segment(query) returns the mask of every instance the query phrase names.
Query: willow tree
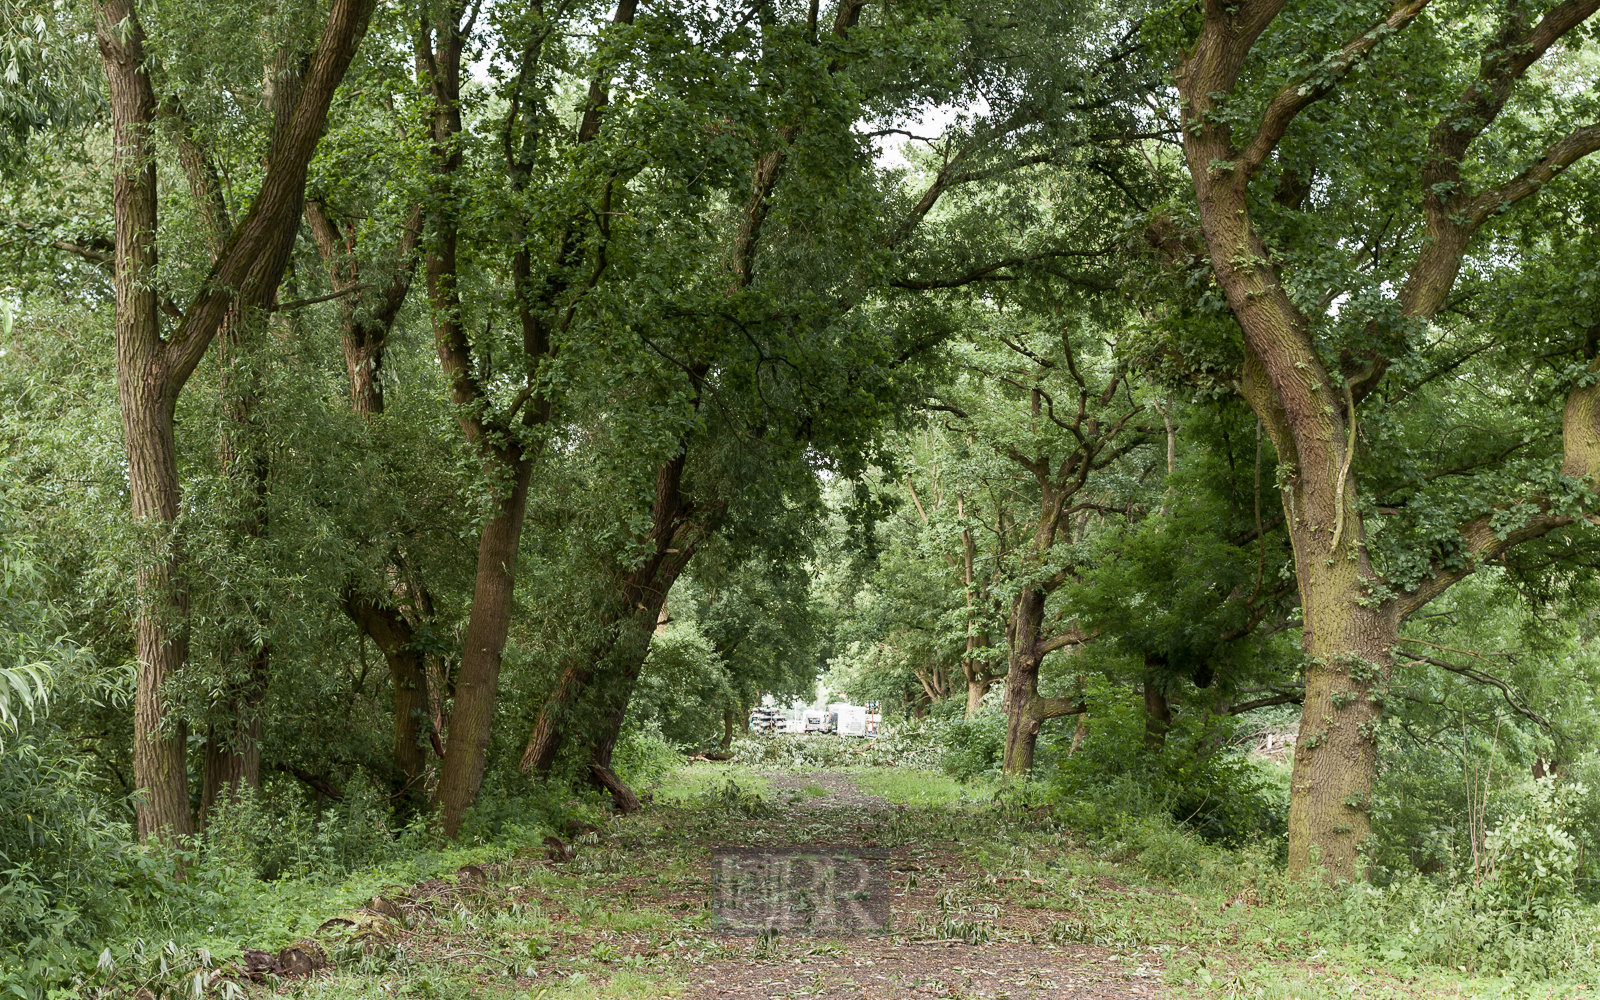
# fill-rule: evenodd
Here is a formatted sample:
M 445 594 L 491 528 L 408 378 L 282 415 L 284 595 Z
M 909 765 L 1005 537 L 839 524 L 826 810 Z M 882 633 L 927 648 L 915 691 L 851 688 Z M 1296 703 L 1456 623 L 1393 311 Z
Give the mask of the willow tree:
M 320 139 L 329 106 L 368 24 L 373 0 L 334 0 L 317 40 L 301 39 L 289 26 L 271 24 L 279 31 L 255 69 L 270 82 L 262 103 L 270 109 L 270 125 L 261 145 L 267 164 L 254 197 L 218 245 L 214 260 L 193 262 L 203 276 L 183 308 L 170 300 L 158 267 L 158 118 L 182 109 L 177 95 L 166 93 L 160 65 L 151 58 L 140 10 L 128 0 L 112 0 L 95 5 L 95 33 L 110 94 L 117 366 L 133 519 L 145 528 L 147 545 L 136 576 L 139 601 L 136 626 L 139 670 L 135 708 L 135 783 L 142 793 L 137 823 L 141 837 L 192 832 L 184 730 L 167 719 L 167 685 L 183 667 L 188 652 L 183 620 L 189 601 L 181 582 L 182 545 L 174 532 L 181 502 L 173 416 L 178 397 L 217 334 L 230 323 L 256 322 L 273 303 L 298 231 L 308 165 Z
M 1182 154 L 1192 186 L 1196 264 L 1209 265 L 1212 298 L 1237 324 L 1232 335 L 1205 341 L 1194 323 L 1172 325 L 1173 351 L 1212 366 L 1234 366 L 1233 384 L 1259 416 L 1279 458 L 1276 479 L 1294 552 L 1307 661 L 1305 703 L 1292 780 L 1289 859 L 1295 872 L 1318 860 L 1334 878 L 1356 876 L 1357 852 L 1368 833 L 1375 766 L 1375 726 L 1403 622 L 1484 563 L 1540 536 L 1582 525 L 1600 469 L 1600 395 L 1590 365 L 1573 365 L 1544 415 L 1560 425 L 1557 439 L 1510 440 L 1498 451 L 1439 446 L 1451 409 L 1472 405 L 1450 380 L 1469 359 L 1454 336 L 1475 275 L 1515 261 L 1516 249 L 1505 242 L 1506 222 L 1546 186 L 1587 182 L 1588 172 L 1570 169 L 1600 146 L 1587 64 L 1569 58 L 1600 2 L 1525 3 L 1509 0 L 1469 11 L 1419 0 L 1385 4 L 1210 0 L 1146 31 L 1175 54 Z M 1151 241 L 1177 251 L 1186 224 L 1181 216 L 1151 227 Z

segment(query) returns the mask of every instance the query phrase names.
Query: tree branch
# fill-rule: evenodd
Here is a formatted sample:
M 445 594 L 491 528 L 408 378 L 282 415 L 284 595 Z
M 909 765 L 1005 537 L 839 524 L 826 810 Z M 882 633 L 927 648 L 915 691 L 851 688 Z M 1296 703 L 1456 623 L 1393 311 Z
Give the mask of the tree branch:
M 1384 38 L 1402 29 L 1416 18 L 1428 4 L 1430 0 L 1400 0 L 1386 17 L 1352 39 L 1314 68 L 1303 73 L 1283 86 L 1269 103 L 1255 137 L 1236 163 L 1241 183 L 1246 183 L 1276 146 L 1299 113 L 1332 91 L 1344 78 L 1352 67 Z
M 1304 691 L 1282 693 L 1228 706 L 1227 714 L 1236 715 L 1267 707 L 1284 704 L 1302 704 L 1304 699 Z
M 1085 644 L 1097 637 L 1098 631 L 1086 633 L 1080 628 L 1040 641 L 1036 647 L 1037 651 L 1040 656 L 1069 646 Z
M 1573 163 L 1600 148 L 1600 124 L 1592 124 L 1578 128 L 1550 147 L 1543 157 L 1503 186 L 1484 192 L 1471 200 L 1463 212 L 1474 230 L 1492 215 L 1505 210 L 1519 201 L 1533 194 Z
M 1499 537 L 1493 526 L 1492 515 L 1482 515 L 1459 528 L 1463 560 L 1458 568 L 1447 570 L 1435 566 L 1435 572 L 1416 589 L 1399 597 L 1399 618 L 1403 621 L 1454 585 L 1474 572 L 1482 562 L 1493 559 L 1517 545 L 1574 523 L 1572 516 L 1545 513 L 1535 516 L 1523 527 Z
M 287 311 L 318 303 L 346 297 L 373 287 L 367 284 L 358 283 L 334 292 L 312 297 L 274 305 L 270 311 Z
M 1030 714 L 1033 719 L 1040 722 L 1053 718 L 1082 714 L 1088 712 L 1088 704 L 1083 700 L 1064 697 L 1051 697 L 1035 696 L 1030 705 Z
M 1042 261 L 1067 258 L 1093 259 L 1106 257 L 1113 252 L 1110 248 L 1084 251 L 1059 250 L 1024 256 L 1011 257 L 981 265 L 959 275 L 947 278 L 929 279 L 899 278 L 888 282 L 889 286 L 919 291 L 962 287 L 982 280 L 1009 280 L 1008 276 L 994 277 L 994 273 L 1004 269 Z
M 1392 652 L 1415 662 L 1423 662 L 1466 677 L 1476 682 L 1498 688 L 1507 704 L 1512 710 L 1545 728 L 1552 728 L 1552 724 L 1547 718 L 1523 705 L 1515 695 L 1508 683 L 1495 676 L 1474 668 L 1456 665 L 1440 659 L 1415 654 L 1397 648 Z

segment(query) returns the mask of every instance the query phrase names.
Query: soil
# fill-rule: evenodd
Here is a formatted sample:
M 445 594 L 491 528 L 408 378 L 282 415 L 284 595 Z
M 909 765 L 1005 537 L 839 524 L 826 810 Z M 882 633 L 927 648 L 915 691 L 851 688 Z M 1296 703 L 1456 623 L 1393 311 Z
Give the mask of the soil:
M 1035 879 L 1065 853 L 1067 833 L 1052 825 L 1047 810 L 990 806 L 949 811 L 902 806 L 861 789 L 847 772 L 764 773 L 772 791 L 762 798 L 727 782 L 690 803 L 664 803 L 594 828 L 570 829 L 571 838 L 496 865 L 469 865 L 450 876 L 384 891 L 359 909 L 327 919 L 316 935 L 328 949 L 305 971 L 265 952 L 216 974 L 238 982 L 285 981 L 338 975 L 364 963 L 399 986 L 429 968 L 479 981 L 472 995 L 566 995 L 561 983 L 603 985 L 625 968 L 657 985 L 629 986 L 624 995 L 704 999 L 729 997 L 846 997 L 862 1000 L 953 998 L 1150 998 L 1166 996 L 1160 950 L 1117 927 L 1111 935 L 1071 908 L 1105 887 L 1090 877 Z M 1041 833 L 1024 850 L 1015 836 L 1024 830 Z M 1115 885 L 1119 895 L 1149 891 Z
M 803 829 L 808 818 L 827 819 L 835 830 L 856 832 L 853 838 L 774 845 L 763 835 L 772 821 L 749 825 L 749 837 L 710 843 L 706 853 L 717 889 L 716 921 L 738 958 L 698 962 L 690 972 L 687 998 L 828 996 L 862 998 L 1150 998 L 1170 995 L 1158 968 L 1102 947 L 1049 941 L 1049 928 L 1071 920 L 1073 913 L 1016 899 L 1020 886 L 995 881 L 963 863 L 959 843 L 927 843 L 880 848 L 874 830 L 904 811 L 882 797 L 863 792 L 845 772 L 775 774 L 770 779 L 783 813 Z

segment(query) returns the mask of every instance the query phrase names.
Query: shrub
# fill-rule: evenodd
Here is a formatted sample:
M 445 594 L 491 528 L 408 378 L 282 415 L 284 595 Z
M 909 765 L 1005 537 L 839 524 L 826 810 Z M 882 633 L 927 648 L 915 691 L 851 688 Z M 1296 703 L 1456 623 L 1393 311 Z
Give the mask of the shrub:
M 1036 769 L 1050 787 L 1064 823 L 1091 834 L 1116 836 L 1134 821 L 1161 815 L 1212 842 L 1231 845 L 1279 841 L 1287 825 L 1288 788 L 1281 766 L 1254 759 L 1230 746 L 1237 721 L 1220 717 L 1180 717 L 1168 732 L 1164 747 L 1157 752 L 1144 747 L 1144 717 L 1140 706 L 1112 703 L 1094 715 L 1088 739 L 1074 752 L 1061 754 L 1054 772 Z
M 982 776 L 1000 774 L 1005 750 L 1006 718 L 997 712 L 984 712 L 969 720 L 955 719 L 937 726 L 929 735 L 941 748 L 939 763 L 942 770 L 961 781 L 970 781 Z
M 23 726 L 0 746 L 0 994 L 8 990 L 26 997 L 82 962 L 97 939 L 116 923 L 125 894 L 118 883 L 128 867 L 129 830 L 106 814 L 92 789 L 93 771 L 58 734 L 42 722 Z
M 801 769 L 852 766 L 891 766 L 915 769 L 931 769 L 938 766 L 944 750 L 940 743 L 941 726 L 936 723 L 912 721 L 888 726 L 880 737 L 868 739 L 820 735 L 746 733 L 735 737 L 731 749 L 731 762 L 742 765 Z
M 1566 827 L 1571 817 L 1571 805 L 1588 793 L 1582 784 L 1558 784 L 1553 777 L 1533 781 L 1522 808 L 1508 815 L 1486 838 L 1489 875 L 1478 884 L 1481 905 L 1518 923 L 1549 929 L 1570 916 L 1575 900 L 1573 875 L 1579 860 L 1578 843 Z
M 402 844 L 388 824 L 389 813 L 383 795 L 368 781 L 348 781 L 343 800 L 317 814 L 294 783 L 269 780 L 260 791 L 244 788 L 237 797 L 220 802 L 210 818 L 204 840 L 204 853 L 209 864 L 235 866 L 267 881 L 318 871 L 341 873 L 370 866 L 395 858 L 414 845 Z
M 626 730 L 619 739 L 613 755 L 613 764 L 618 777 L 637 792 L 657 785 L 680 766 L 684 759 L 683 750 L 666 739 L 657 721 L 652 720 L 639 727 Z

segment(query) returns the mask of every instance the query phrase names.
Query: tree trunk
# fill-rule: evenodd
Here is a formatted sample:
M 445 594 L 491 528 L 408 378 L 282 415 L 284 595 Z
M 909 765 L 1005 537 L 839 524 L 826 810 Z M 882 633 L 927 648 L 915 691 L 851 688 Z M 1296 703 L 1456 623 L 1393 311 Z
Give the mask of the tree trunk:
M 245 316 L 265 306 L 275 293 L 295 237 L 307 166 L 325 125 L 327 108 L 370 18 L 374 0 L 335 0 L 309 65 L 308 84 L 271 151 L 267 172 L 248 212 L 169 338 L 162 335 L 156 267 L 157 180 L 153 128 L 158 109 L 145 67 L 142 27 L 131 0 L 104 0 L 95 7 L 95 33 L 112 105 L 117 373 L 133 518 L 145 530 L 144 550 L 134 577 L 139 599 L 135 628 L 139 663 L 134 712 L 134 755 L 138 836 L 190 835 L 195 827 L 189 805 L 184 726 L 167 718 L 164 688 L 183 666 L 188 653 L 184 627 L 189 602 L 179 577 L 181 549 L 173 530 L 180 499 L 172 415 L 180 392 L 228 316 Z
M 640 802 L 635 793 L 624 784 L 609 767 L 592 762 L 588 768 L 591 777 L 598 786 L 610 793 L 618 812 L 626 814 L 636 811 L 640 808 Z
M 387 339 L 409 291 L 422 233 L 423 213 L 420 205 L 412 211 L 398 240 L 394 273 L 389 285 L 374 297 L 367 290 L 349 291 L 363 284 L 358 260 L 354 222 L 346 222 L 344 234 L 321 202 L 309 201 L 303 211 L 335 292 L 350 292 L 339 299 L 341 348 L 345 359 L 352 409 L 369 420 L 384 411 L 381 371 L 385 359 Z
M 674 559 L 669 563 L 664 563 L 652 586 L 646 592 L 648 596 L 619 637 L 612 656 L 616 678 L 609 691 L 603 683 L 597 692 L 603 700 L 601 727 L 593 744 L 590 757 L 592 762 L 609 769 L 613 752 L 624 722 L 631 697 L 648 654 L 656 620 L 671 588 L 680 574 L 685 562 Z
M 1047 595 L 1036 589 L 1026 589 L 1018 596 L 1010 624 L 1011 646 L 1005 692 L 1005 707 L 1008 718 L 1003 768 L 1008 775 L 1025 775 L 1032 769 L 1036 744 L 1042 720 L 1034 715 L 1035 702 L 1038 698 L 1038 674 L 1042 658 L 1037 649 Z
M 516 565 L 532 469 L 532 458 L 526 455 L 508 463 L 512 477 L 509 494 L 503 497 L 481 534 L 473 599 L 455 690 L 455 697 L 437 795 L 444 835 L 454 838 L 466 810 L 474 803 L 482 780 L 493 719 L 501 660 L 508 635 L 515 584 Z
M 1024 776 L 1032 770 L 1038 736 L 1042 723 L 1048 719 L 1083 713 L 1086 709 L 1082 702 L 1062 697 L 1045 697 L 1038 693 L 1039 670 L 1050 645 L 1040 639 L 1048 593 L 1041 589 L 1029 588 L 1018 594 L 1008 626 L 1008 635 L 1011 649 L 1005 691 L 1005 708 L 1008 718 L 1003 769 L 1007 775 Z
M 974 671 L 967 671 L 967 694 L 964 715 L 964 719 L 969 721 L 979 714 L 982 702 L 993 685 L 994 680 L 985 674 Z
M 668 592 L 713 525 L 695 526 L 685 522 L 691 511 L 682 492 L 682 479 L 689 441 L 682 441 L 678 454 L 658 468 L 650 530 L 643 542 L 652 553 L 633 570 L 615 573 L 620 583 L 610 599 L 614 617 L 602 622 L 602 639 L 566 665 L 540 710 L 521 762 L 521 769 L 549 775 L 563 746 L 576 704 L 607 665 L 614 667 L 618 684 L 625 693 L 622 698 L 623 711 L 645 657 Z M 603 743 L 610 724 L 600 734 Z M 608 751 L 602 764 L 610 762 Z M 635 629 L 641 633 L 630 639 Z
M 962 667 L 967 686 L 967 696 L 963 719 L 970 721 L 980 712 L 983 700 L 997 679 L 992 671 L 993 663 L 979 654 L 990 649 L 988 635 L 979 633 L 968 635 Z M 969 615 L 971 605 L 969 600 Z
M 140 794 L 136 807 L 138 837 L 190 835 L 194 830 L 188 795 L 185 726 L 168 721 L 163 687 L 180 671 L 188 652 L 183 627 L 188 598 L 176 578 L 180 547 L 173 530 L 180 501 L 172 417 L 174 390 L 162 338 L 156 277 L 157 181 L 153 129 L 157 106 L 145 66 L 142 29 L 129 0 L 110 0 L 96 10 L 97 39 L 109 87 L 113 124 L 113 192 L 116 253 L 115 286 L 115 331 L 119 393 L 133 517 L 145 534 L 146 549 L 135 573 L 138 602 L 135 630 L 139 664 L 134 711 L 134 772 Z
M 1168 699 L 1159 679 L 1158 668 L 1166 666 L 1165 658 L 1152 654 L 1146 654 L 1146 672 L 1143 679 L 1143 694 L 1145 713 L 1144 747 L 1148 750 L 1158 752 L 1164 748 L 1168 731 L 1171 727 L 1172 717 Z
M 1375 602 L 1367 584 L 1377 579 L 1366 550 L 1353 467 L 1356 416 L 1350 385 L 1327 370 L 1302 318 L 1269 264 L 1271 256 L 1251 224 L 1244 183 L 1213 166 L 1231 147 L 1224 131 L 1206 129 L 1203 135 L 1188 135 L 1185 145 L 1214 272 L 1244 335 L 1245 363 L 1240 388 L 1274 442 L 1283 470 L 1282 499 L 1290 532 L 1303 615 L 1303 647 L 1308 658 L 1306 697 L 1291 781 L 1288 867 L 1298 874 L 1314 859 L 1334 878 L 1358 878 L 1357 853 L 1370 828 L 1369 803 L 1376 774 L 1374 722 L 1381 711 L 1371 695 L 1373 683 L 1387 674 L 1400 618 L 1392 602 Z
M 423 783 L 426 763 L 426 750 L 423 744 L 424 726 L 429 710 L 428 687 L 421 654 L 413 647 L 414 633 L 410 624 L 395 608 L 378 606 L 369 600 L 347 593 L 341 603 L 346 614 L 366 635 L 371 636 L 384 657 L 393 681 L 394 697 L 393 726 L 394 794 L 412 810 L 422 810 L 427 802 Z
M 1357 869 L 1359 849 L 1370 832 L 1370 802 L 1376 776 L 1376 725 L 1382 706 L 1373 694 L 1374 686 L 1389 674 L 1391 649 L 1398 643 L 1398 615 L 1392 601 L 1373 608 L 1361 576 L 1372 576 L 1364 560 L 1328 559 L 1325 543 L 1313 560 L 1326 565 L 1307 567 L 1301 553 L 1312 546 L 1312 539 L 1296 540 L 1295 551 L 1304 619 L 1304 646 L 1309 662 L 1301 721 L 1293 756 L 1289 826 L 1289 867 L 1295 873 L 1319 863 L 1332 878 L 1359 878 L 1365 874 Z

